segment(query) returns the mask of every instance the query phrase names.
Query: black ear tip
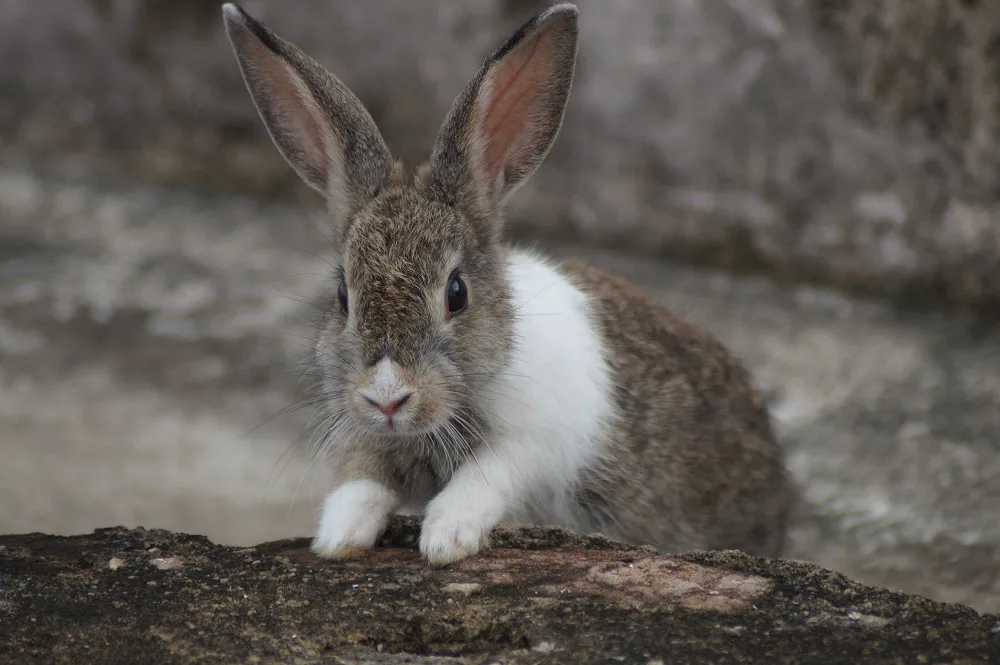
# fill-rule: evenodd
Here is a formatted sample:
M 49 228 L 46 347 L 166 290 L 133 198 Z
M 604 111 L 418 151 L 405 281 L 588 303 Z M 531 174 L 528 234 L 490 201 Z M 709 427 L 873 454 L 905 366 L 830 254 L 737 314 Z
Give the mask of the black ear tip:
M 235 34 L 239 32 L 249 33 L 275 53 L 280 53 L 278 39 L 266 26 L 246 12 L 242 7 L 235 3 L 224 3 L 222 9 L 224 23 L 227 34 L 233 39 Z
M 555 21 L 562 22 L 562 28 L 569 33 L 571 40 L 575 43 L 578 31 L 578 8 L 573 3 L 560 3 L 551 6 L 529 19 L 522 25 L 498 48 L 488 57 L 485 66 L 500 60 L 521 43 L 526 37 L 542 27 Z
M 222 5 L 223 19 L 228 29 L 237 28 L 243 28 L 253 33 L 259 37 L 263 29 L 262 24 L 248 13 L 239 5 L 235 3 L 226 3 Z

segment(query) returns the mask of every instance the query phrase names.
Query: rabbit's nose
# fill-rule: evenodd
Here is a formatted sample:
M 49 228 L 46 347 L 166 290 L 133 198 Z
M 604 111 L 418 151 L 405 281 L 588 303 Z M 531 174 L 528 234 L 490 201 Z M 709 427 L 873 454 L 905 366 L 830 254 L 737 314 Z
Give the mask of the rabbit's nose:
M 412 392 L 408 392 L 402 395 L 399 395 L 387 400 L 376 400 L 365 396 L 366 401 L 374 406 L 387 416 L 392 416 L 405 404 L 409 401 L 412 396 Z

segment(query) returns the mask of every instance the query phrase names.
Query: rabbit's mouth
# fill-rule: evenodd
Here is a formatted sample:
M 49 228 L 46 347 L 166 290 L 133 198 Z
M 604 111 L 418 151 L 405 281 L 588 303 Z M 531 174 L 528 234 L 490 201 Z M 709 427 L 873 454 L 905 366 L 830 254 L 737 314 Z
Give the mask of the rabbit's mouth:
M 357 423 L 371 434 L 398 444 L 400 439 L 424 438 L 440 436 L 442 430 L 446 430 L 450 427 L 447 414 L 443 413 L 440 407 L 421 398 L 420 394 L 414 393 L 408 398 L 387 403 L 373 402 L 363 396 L 354 400 L 354 417 Z
M 453 422 L 459 405 L 448 397 L 457 391 L 444 386 L 441 372 L 435 366 L 415 368 L 403 367 L 389 358 L 385 358 L 358 375 L 350 400 L 355 421 L 373 435 L 395 439 L 402 437 L 458 437 L 461 429 Z
M 431 400 L 421 400 L 416 393 L 394 411 L 390 409 L 384 411 L 378 406 L 367 403 L 363 405 L 355 404 L 361 411 L 356 411 L 355 416 L 365 430 L 390 446 L 413 445 L 422 448 L 429 445 L 434 448 L 463 448 L 468 446 L 467 441 L 481 439 L 478 428 L 470 424 L 470 417 L 449 405 L 439 404 Z

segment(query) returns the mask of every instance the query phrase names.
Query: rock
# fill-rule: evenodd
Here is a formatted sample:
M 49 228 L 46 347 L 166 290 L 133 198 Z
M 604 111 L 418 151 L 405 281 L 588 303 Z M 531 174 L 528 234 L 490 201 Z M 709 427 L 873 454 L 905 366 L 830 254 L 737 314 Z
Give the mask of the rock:
M 861 663 L 932 662 L 977 663 L 1000 657 L 1000 638 L 990 633 L 999 616 L 861 585 L 831 571 L 806 564 L 752 557 L 731 550 L 666 556 L 560 530 L 511 526 L 498 528 L 491 551 L 447 568 L 429 568 L 413 547 L 420 527 L 414 518 L 395 517 L 379 547 L 360 560 L 338 563 L 320 560 L 309 551 L 306 539 L 282 540 L 243 550 L 214 544 L 204 537 L 116 527 L 70 538 L 33 534 L 0 537 L 0 613 L 0 653 L 7 661 L 189 663 L 265 662 L 333 665 L 347 663 L 656 663 Z M 115 556 L 142 561 L 151 540 L 167 555 L 190 563 L 182 569 L 164 569 L 149 565 L 112 571 L 99 564 Z M 451 585 L 479 585 L 476 595 L 451 595 Z
M 827 283 L 923 303 L 934 300 L 991 308 L 1000 304 L 1000 50 L 1000 3 L 898 0 L 687 2 L 581 0 L 582 40 L 577 81 L 565 127 L 548 163 L 511 203 L 511 228 L 521 236 L 572 239 L 722 267 Z M 0 11 L 0 136 L 5 152 L 81 154 L 88 162 L 144 179 L 265 194 L 311 197 L 282 162 L 257 118 L 223 34 L 217 0 L 5 0 Z M 425 156 L 448 105 L 485 55 L 517 23 L 546 3 L 541 0 L 495 0 L 473 3 L 372 0 L 362 3 L 302 0 L 292 9 L 273 0 L 258 0 L 245 6 L 340 75 L 369 107 L 396 153 L 411 162 Z
M 177 557 L 166 557 L 168 558 L 158 557 L 150 560 L 150 564 L 159 569 L 160 570 L 175 570 L 183 567 L 183 562 L 181 558 Z
M 217 542 L 242 546 L 310 532 L 330 478 L 308 455 L 312 439 L 299 368 L 311 316 L 329 284 L 321 218 L 314 210 L 238 197 L 200 196 L 180 189 L 111 185 L 87 173 L 30 171 L 3 164 L 0 181 L 0 532 L 82 533 L 106 524 L 145 525 L 204 534 Z M 995 506 L 1000 505 L 1000 373 L 1000 328 L 985 318 L 911 312 L 822 290 L 733 276 L 567 245 L 559 253 L 579 254 L 634 281 L 677 312 L 719 336 L 748 366 L 767 395 L 802 499 L 791 525 L 788 556 L 840 571 L 854 579 L 987 611 L 1000 612 L 1000 527 Z M 139 564 L 131 557 L 119 573 Z

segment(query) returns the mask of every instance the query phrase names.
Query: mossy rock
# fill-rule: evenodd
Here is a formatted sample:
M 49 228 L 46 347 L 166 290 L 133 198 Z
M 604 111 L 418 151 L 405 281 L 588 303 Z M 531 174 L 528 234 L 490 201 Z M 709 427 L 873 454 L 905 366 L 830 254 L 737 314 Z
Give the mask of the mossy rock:
M 841 575 L 807 564 L 758 558 L 731 551 L 665 556 L 591 536 L 538 527 L 503 527 L 494 533 L 492 550 L 447 568 L 430 568 L 414 549 L 420 526 L 411 518 L 395 518 L 379 547 L 354 561 L 322 561 L 309 552 L 307 539 L 278 541 L 246 549 L 216 545 L 203 537 L 155 530 L 112 528 L 73 538 L 35 534 L 0 537 L 0 660 L 6 663 L 285 663 L 308 664 L 385 663 L 747 663 L 985 663 L 1000 660 L 1000 616 L 854 583 Z

